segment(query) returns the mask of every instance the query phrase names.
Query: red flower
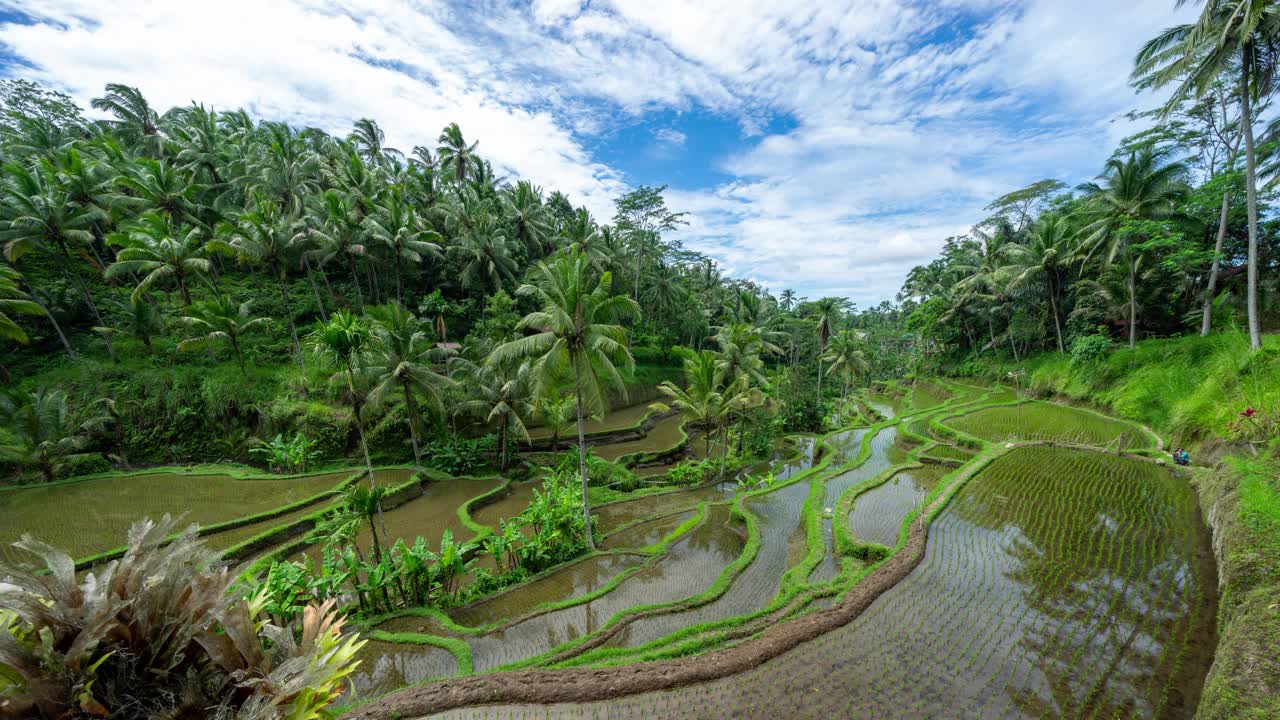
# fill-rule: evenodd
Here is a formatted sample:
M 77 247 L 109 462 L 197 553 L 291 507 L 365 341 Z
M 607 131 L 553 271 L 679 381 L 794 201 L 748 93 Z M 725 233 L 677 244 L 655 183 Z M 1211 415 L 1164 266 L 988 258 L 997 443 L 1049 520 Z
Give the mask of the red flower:
M 1256 412 L 1254 408 L 1251 407 L 1240 413 L 1241 417 L 1251 418 L 1255 416 Z

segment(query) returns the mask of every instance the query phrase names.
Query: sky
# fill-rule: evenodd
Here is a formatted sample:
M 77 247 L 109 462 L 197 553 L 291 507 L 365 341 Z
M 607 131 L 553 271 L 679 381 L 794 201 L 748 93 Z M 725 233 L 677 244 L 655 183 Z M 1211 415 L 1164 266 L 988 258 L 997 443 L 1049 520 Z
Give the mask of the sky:
M 1178 20 L 1172 0 L 706 0 L 536 0 L 530 3 L 379 0 L 221 0 L 217 2 L 0 0 L 0 76 L 33 79 L 68 93 L 86 105 L 111 81 L 137 86 L 160 110 L 194 101 L 345 135 L 357 118 L 372 117 L 384 128 L 391 147 L 433 146 L 441 127 L 455 121 L 502 174 L 561 191 L 604 221 L 612 217 L 614 199 L 639 185 L 666 185 L 669 208 L 688 213 L 689 224 L 668 237 L 716 259 L 727 273 L 808 297 L 845 296 L 863 308 L 893 299 L 909 269 L 934 257 L 947 237 L 967 232 L 993 198 L 1043 178 L 1076 184 L 1096 175 L 1117 140 L 1135 129 L 1123 115 L 1157 104 L 1126 85 L 1133 58 L 1143 41 Z

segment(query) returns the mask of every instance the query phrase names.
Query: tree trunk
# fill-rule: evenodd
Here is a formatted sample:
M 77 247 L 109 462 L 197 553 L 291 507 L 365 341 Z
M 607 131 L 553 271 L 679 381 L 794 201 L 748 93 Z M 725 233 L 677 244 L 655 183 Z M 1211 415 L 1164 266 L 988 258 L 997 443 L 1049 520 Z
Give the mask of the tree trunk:
M 1208 277 L 1203 306 L 1201 337 L 1208 336 L 1212 328 L 1212 307 L 1216 292 L 1217 278 L 1219 270 L 1220 260 L 1226 234 L 1229 208 L 1229 193 L 1224 190 L 1215 245 L 1214 256 Z
M 402 385 L 406 402 L 406 409 L 416 468 L 421 466 L 420 451 L 416 423 L 417 414 L 416 403 L 408 385 Z
M 358 304 L 360 311 L 363 315 L 364 307 L 363 293 L 361 287 L 357 268 L 354 259 L 348 254 L 348 263 L 351 276 L 356 289 Z
M 73 261 L 71 256 L 64 246 L 63 253 L 67 264 L 63 266 L 63 274 L 81 293 L 97 322 L 98 326 L 106 327 L 96 304 L 88 290 L 71 269 Z M 111 340 L 109 332 L 102 333 L 109 356 L 113 363 L 119 363 Z
M 1059 353 L 1065 353 L 1065 348 L 1061 326 L 1060 315 L 1058 304 L 1056 285 L 1053 281 L 1051 275 L 1049 283 L 1049 293 L 1051 304 L 1051 309 L 1054 319 L 1057 343 Z
M 1241 99 L 1241 122 L 1244 134 L 1246 149 L 1246 168 L 1248 235 L 1247 294 L 1248 320 L 1251 348 L 1256 350 L 1261 348 L 1261 332 L 1258 302 L 1258 233 L 1256 171 L 1256 156 L 1252 125 L 1253 120 L 1251 111 L 1249 82 L 1250 76 L 1250 66 L 1249 57 L 1253 52 L 1253 44 L 1248 42 L 1244 45 L 1240 87 Z
M 303 354 L 298 336 L 290 301 L 285 283 L 283 270 L 279 277 L 279 288 L 287 317 L 292 339 L 297 355 L 301 373 L 304 379 L 306 374 L 305 364 Z
M 37 299 L 33 293 L 32 300 L 39 306 L 51 323 L 60 341 L 69 357 L 73 358 L 77 357 L 60 325 L 54 316 L 45 304 Z
M 588 492 L 589 484 L 586 461 L 587 448 L 585 442 L 584 417 L 581 384 L 580 378 L 575 378 L 575 392 L 579 457 L 579 467 L 581 482 L 583 502 L 584 532 L 589 550 L 595 549 L 591 523 L 589 496 Z
M 1137 328 L 1136 293 L 1136 283 L 1137 259 L 1132 256 L 1129 260 L 1128 286 L 1129 302 L 1129 348 L 1133 350 L 1136 346 Z
M 323 322 L 328 322 L 328 317 L 326 308 L 314 279 L 314 274 L 309 261 L 304 255 L 303 257 L 304 269 L 311 287 L 321 318 Z
M 397 284 L 397 301 L 403 305 L 403 292 L 401 266 L 401 258 L 397 252 L 395 259 L 395 269 Z
M 236 356 L 240 371 L 243 377 L 247 377 L 242 353 L 237 340 L 234 336 L 229 336 L 232 348 Z
M 353 412 L 358 435 L 367 469 L 369 485 L 372 490 L 377 486 L 365 435 L 363 431 L 363 423 L 359 406 L 353 402 Z M 383 535 L 387 533 L 380 499 L 377 504 L 377 512 Z M 353 389 L 354 385 L 353 374 L 348 368 L 352 377 Z

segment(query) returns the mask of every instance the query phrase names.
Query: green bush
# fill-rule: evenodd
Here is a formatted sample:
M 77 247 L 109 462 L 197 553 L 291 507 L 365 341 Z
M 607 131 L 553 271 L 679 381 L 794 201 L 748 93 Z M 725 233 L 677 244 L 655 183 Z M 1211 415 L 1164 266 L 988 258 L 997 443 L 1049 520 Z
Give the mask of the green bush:
M 1111 347 L 1111 342 L 1108 337 L 1097 334 L 1080 336 L 1072 342 L 1070 351 L 1072 368 L 1078 370 L 1089 369 L 1097 367 L 1107 355 Z
M 424 453 L 432 466 L 450 475 L 468 475 L 485 466 L 497 439 L 491 435 L 480 438 L 463 438 L 451 437 L 435 441 L 428 445 Z
M 667 476 L 672 483 L 679 486 L 691 486 L 703 484 L 711 479 L 716 475 L 718 468 L 718 461 L 709 459 L 695 460 L 690 459 L 682 461 L 668 471 Z
M 638 486 L 638 479 L 634 473 L 621 465 L 599 458 L 588 447 L 587 454 L 587 468 L 589 485 L 599 487 L 609 487 L 624 492 L 634 489 Z M 556 473 L 570 473 L 576 478 L 579 472 L 579 450 L 575 444 L 562 454 L 555 468 Z

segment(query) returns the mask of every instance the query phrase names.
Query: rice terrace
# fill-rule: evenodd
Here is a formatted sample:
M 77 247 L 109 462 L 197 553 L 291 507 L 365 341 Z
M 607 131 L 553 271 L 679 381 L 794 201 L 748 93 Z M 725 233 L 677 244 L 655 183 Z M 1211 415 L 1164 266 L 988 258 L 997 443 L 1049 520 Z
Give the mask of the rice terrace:
M 310 4 L 284 0 L 242 14 L 200 4 L 137 7 L 108 11 L 91 3 L 30 3 L 0 14 L 0 719 L 67 720 L 773 719 L 1262 720 L 1280 718 L 1280 334 L 1279 118 L 1273 117 L 1280 2 L 1207 0 L 1126 8 L 1046 3 L 543 3 Z

